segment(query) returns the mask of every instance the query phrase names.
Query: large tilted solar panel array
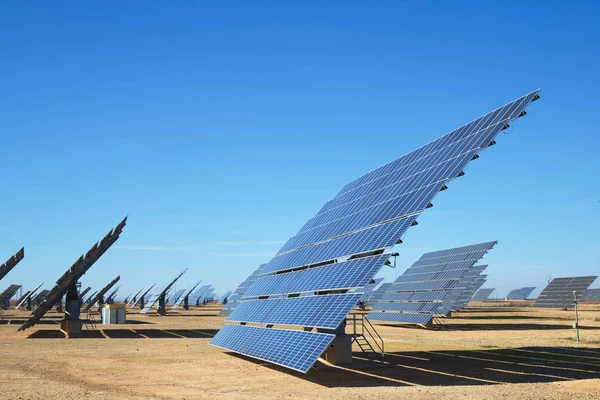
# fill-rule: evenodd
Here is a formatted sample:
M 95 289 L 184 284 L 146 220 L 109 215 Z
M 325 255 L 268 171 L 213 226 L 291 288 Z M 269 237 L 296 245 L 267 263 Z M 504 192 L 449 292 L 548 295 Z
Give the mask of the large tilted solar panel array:
M 475 294 L 472 299 L 472 300 L 477 301 L 484 301 L 488 299 L 491 294 L 495 291 L 495 288 L 480 288 Z
M 127 221 L 127 216 L 121 222 L 104 237 L 101 241 L 96 243 L 87 253 L 79 258 L 58 280 L 52 290 L 47 293 L 42 302 L 31 314 L 28 318 L 17 331 L 22 331 L 36 324 L 46 312 L 50 310 L 66 293 L 70 285 L 79 280 L 93 265 L 118 239 Z
M 228 301 L 220 311 L 217 316 L 229 316 L 233 309 L 238 306 L 242 298 L 242 296 L 245 292 L 252 284 L 257 278 L 261 270 L 266 264 L 262 264 L 244 281 L 239 285 L 235 291 L 228 297 Z
M 387 291 L 373 307 L 368 319 L 372 321 L 394 322 L 408 324 L 428 324 L 437 315 L 445 315 L 456 308 L 473 287 L 473 282 L 479 277 L 485 266 L 474 266 L 497 242 L 493 241 L 450 249 L 426 253 L 410 267 L 389 287 Z
M 9 258 L 4 264 L 0 265 L 0 280 L 6 276 L 24 257 L 24 248 L 21 248 L 17 253 Z
M 551 281 L 548 285 L 540 294 L 534 304 L 533 307 L 556 308 L 568 308 L 574 306 L 574 298 L 573 291 L 577 291 L 577 293 L 584 293 L 595 280 L 598 276 L 586 276 L 582 277 L 576 277 L 556 278 Z
M 600 300 L 600 291 L 599 287 L 594 289 L 588 289 L 584 291 L 580 298 L 582 300 Z
M 242 300 L 231 313 L 228 320 L 238 322 L 261 321 L 254 323 L 295 325 L 313 329 L 317 326 L 338 327 L 343 321 L 345 312 L 354 306 L 356 294 L 362 295 L 364 288 L 387 261 L 389 253 L 384 256 L 371 254 L 387 250 L 399 243 L 409 227 L 413 225 L 421 212 L 431 206 L 431 202 L 440 190 L 444 190 L 449 181 L 460 176 L 468 163 L 477 157 L 477 153 L 491 145 L 499 132 L 507 127 L 509 122 L 523 115 L 527 105 L 538 98 L 538 90 L 483 116 L 416 150 L 369 173 L 348 184 L 293 236 L 282 247 L 279 251 L 258 273 L 259 277 L 242 296 Z M 218 332 L 211 342 L 219 342 L 222 347 L 235 351 L 236 338 L 226 330 Z M 248 341 L 258 341 L 273 328 L 261 328 L 254 337 L 241 335 Z M 313 365 L 319 356 L 311 353 L 302 365 Z M 256 328 L 243 325 L 238 332 Z M 273 347 L 268 351 L 275 355 L 280 349 Z M 309 338 L 315 332 L 305 332 L 304 339 Z M 242 343 L 250 348 L 252 343 Z
M 190 299 L 190 296 L 192 293 L 201 282 L 202 281 L 199 281 L 192 285 L 192 287 L 185 291 L 178 299 L 175 303 L 172 308 L 176 309 L 184 302 L 186 297 L 188 298 L 188 303 Z

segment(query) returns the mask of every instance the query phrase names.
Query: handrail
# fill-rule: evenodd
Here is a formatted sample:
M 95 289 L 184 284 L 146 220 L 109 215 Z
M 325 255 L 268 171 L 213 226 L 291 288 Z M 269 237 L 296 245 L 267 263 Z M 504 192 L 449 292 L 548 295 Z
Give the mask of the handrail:
M 382 354 L 382 358 L 383 358 L 385 353 L 384 348 L 384 342 L 383 340 L 366 316 L 362 316 L 363 323 L 362 324 L 364 329 L 366 326 L 366 330 L 372 338 L 375 343 L 379 348 Z M 377 336 L 377 337 L 381 342 L 381 347 L 373 335 L 371 331 L 372 330 Z M 367 322 L 368 326 L 364 325 L 365 320 Z
M 351 319 L 353 326 L 353 335 L 356 336 L 360 335 L 365 337 L 365 331 L 367 332 L 372 341 L 381 353 L 382 359 L 385 354 L 384 346 L 384 342 L 382 338 L 368 319 L 362 313 L 360 316 L 360 320 L 357 320 L 356 315 L 358 314 L 351 314 L 353 319 Z M 360 321 L 360 333 L 357 332 L 357 321 Z

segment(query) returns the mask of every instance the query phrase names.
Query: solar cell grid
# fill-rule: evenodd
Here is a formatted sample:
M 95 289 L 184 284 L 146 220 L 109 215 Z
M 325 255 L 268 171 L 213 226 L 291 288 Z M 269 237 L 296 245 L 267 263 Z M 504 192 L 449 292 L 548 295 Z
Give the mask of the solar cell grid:
M 278 294 L 309 292 L 364 287 L 381 268 L 389 258 L 389 254 L 365 257 L 308 269 L 262 277 L 256 280 L 243 296 L 247 297 L 253 297 Z
M 376 311 L 371 313 L 366 317 L 370 320 L 374 321 L 391 322 L 411 324 L 419 324 L 426 325 L 434 318 L 434 314 L 419 313 L 409 314 L 411 313 L 389 312 L 384 312 Z
M 245 355 L 273 363 L 305 373 L 309 370 L 334 339 L 336 335 L 295 330 L 284 330 L 271 328 L 263 329 L 250 326 L 234 325 L 225 325 L 210 342 L 210 344 Z

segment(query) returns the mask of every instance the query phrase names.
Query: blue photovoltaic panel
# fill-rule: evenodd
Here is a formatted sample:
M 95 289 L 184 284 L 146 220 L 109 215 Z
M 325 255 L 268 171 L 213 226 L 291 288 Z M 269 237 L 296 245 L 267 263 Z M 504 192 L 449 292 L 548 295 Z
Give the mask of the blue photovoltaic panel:
M 487 266 L 473 266 L 481 257 L 496 245 L 497 241 L 493 241 L 434 252 L 425 254 L 409 268 L 389 287 L 387 291 L 373 307 L 372 311 L 369 315 L 369 320 L 378 321 L 381 317 L 383 322 L 390 322 L 423 324 L 431 321 L 436 314 L 446 315 L 452 310 L 463 308 L 475 292 L 484 282 L 480 274 Z M 396 316 L 392 314 L 426 314 L 414 317 L 409 315 Z
M 294 276 L 292 271 L 324 265 L 325 277 L 334 271 L 333 266 L 346 258 L 386 250 L 399 243 L 409 227 L 414 224 L 419 214 L 427 207 L 438 192 L 443 189 L 448 181 L 460 176 L 462 171 L 478 152 L 490 145 L 497 134 L 507 127 L 507 123 L 521 116 L 526 106 L 538 97 L 535 91 L 484 116 L 350 183 L 313 218 L 307 222 L 297 234 L 288 240 L 276 255 L 256 274 L 260 276 L 281 275 L 259 285 L 249 293 L 235 292 L 244 298 L 237 307 L 241 307 L 246 299 L 257 296 L 270 298 L 283 292 L 300 294 L 297 301 L 316 301 L 314 293 L 320 291 L 313 284 L 298 292 L 291 292 L 291 287 L 300 281 L 301 273 Z M 333 311 L 323 307 L 320 312 L 324 318 L 330 316 L 330 327 L 343 322 L 343 315 L 332 315 Z M 274 317 L 287 300 L 280 301 L 267 316 L 267 320 Z M 290 315 L 276 320 L 278 324 L 285 324 Z M 345 275 L 338 275 L 334 280 L 334 284 L 340 285 L 336 280 Z M 445 278 L 438 280 L 443 288 Z M 431 266 L 446 262 L 441 259 Z M 410 318 L 424 318 L 422 314 Z M 356 293 L 361 294 L 358 287 Z M 257 309 L 255 313 L 263 313 Z
M 334 294 L 326 295 L 272 299 L 244 301 L 232 311 L 227 321 L 250 322 L 277 325 L 291 325 L 329 329 L 336 329 L 358 301 L 363 294 Z
M 573 307 L 574 303 L 574 297 L 573 292 L 582 293 L 594 282 L 597 276 L 586 276 L 582 277 L 554 278 L 545 289 L 540 293 L 533 306 L 535 307 L 558 308 L 566 308 Z
M 306 247 L 274 257 L 260 272 L 261 275 L 327 261 L 355 254 L 393 247 L 415 220 L 416 216 L 409 217 L 370 227 L 351 234 L 339 237 L 307 247 Z
M 495 290 L 494 288 L 482 288 L 476 293 L 475 294 L 472 299 L 476 301 L 484 301 L 488 299 L 492 292 L 496 291 Z
M 372 312 L 366 317 L 370 320 L 386 322 L 391 322 L 409 324 L 415 324 L 426 325 L 434 318 L 434 314 L 416 313 L 409 313 L 387 312 L 383 312 L 375 311 L 377 312 Z
M 305 373 L 309 370 L 334 339 L 336 335 L 295 330 L 285 330 L 270 328 L 258 328 L 250 326 L 234 325 L 225 325 L 209 343 L 213 345 L 245 355 Z
M 358 230 L 393 219 L 419 213 L 425 209 L 429 203 L 446 182 L 456 177 L 459 173 L 477 153 L 488 146 L 496 135 L 511 121 L 519 117 L 529 103 L 538 97 L 537 90 L 490 113 L 489 113 L 425 146 L 368 174 L 349 184 L 332 200 L 326 204 L 316 216 L 307 222 L 297 235 L 289 239 L 276 256 L 267 266 L 266 272 L 295 267 L 289 264 L 300 262 L 305 257 L 286 259 L 281 262 L 274 262 L 278 257 L 343 235 L 350 235 Z
M 253 297 L 269 295 L 320 291 L 355 288 L 361 288 L 368 284 L 371 278 L 376 274 L 389 258 L 389 254 L 371 256 L 328 265 L 292 272 L 261 277 L 252 284 L 245 293 L 243 297 Z
M 527 299 L 536 288 L 537 287 L 522 287 L 519 291 L 519 297 L 523 299 Z
M 588 289 L 584 291 L 580 298 L 582 300 L 600 300 L 600 289 L 594 288 L 596 289 Z

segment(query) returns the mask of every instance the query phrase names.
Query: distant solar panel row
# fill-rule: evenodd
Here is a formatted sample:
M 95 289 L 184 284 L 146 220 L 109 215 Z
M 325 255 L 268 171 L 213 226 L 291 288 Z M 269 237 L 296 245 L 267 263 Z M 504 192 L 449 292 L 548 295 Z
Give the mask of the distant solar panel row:
M 596 288 L 597 289 L 588 289 L 584 291 L 580 298 L 582 300 L 600 300 L 600 289 Z
M 232 325 L 225 325 L 210 342 L 210 344 L 248 356 L 296 370 L 305 373 L 309 370 L 334 339 L 336 335 L 295 330 L 285 330 L 270 328 L 257 328 L 252 326 Z

